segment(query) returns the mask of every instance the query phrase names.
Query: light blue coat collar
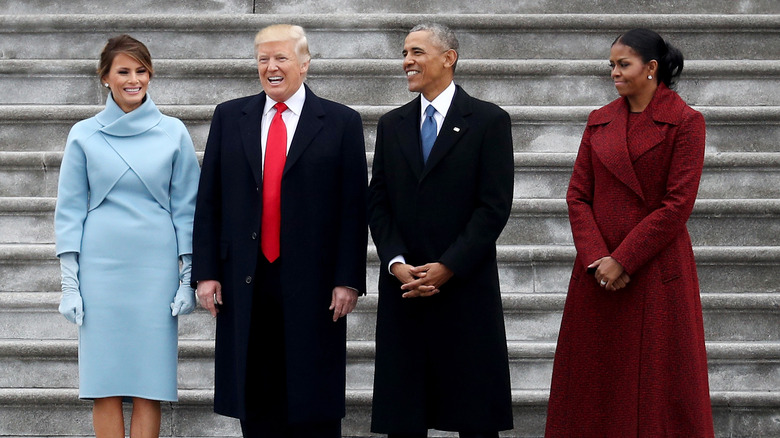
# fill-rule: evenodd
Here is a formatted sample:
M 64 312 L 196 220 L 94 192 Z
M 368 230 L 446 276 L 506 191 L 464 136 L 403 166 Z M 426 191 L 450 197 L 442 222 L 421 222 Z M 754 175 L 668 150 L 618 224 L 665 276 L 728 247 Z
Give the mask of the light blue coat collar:
M 129 113 L 125 113 L 115 102 L 110 92 L 106 102 L 106 108 L 95 116 L 96 120 L 102 125 L 100 131 L 110 136 L 123 137 L 127 137 L 137 135 L 145 132 L 159 124 L 162 118 L 162 114 L 157 108 L 148 93 L 145 100 L 142 105 Z

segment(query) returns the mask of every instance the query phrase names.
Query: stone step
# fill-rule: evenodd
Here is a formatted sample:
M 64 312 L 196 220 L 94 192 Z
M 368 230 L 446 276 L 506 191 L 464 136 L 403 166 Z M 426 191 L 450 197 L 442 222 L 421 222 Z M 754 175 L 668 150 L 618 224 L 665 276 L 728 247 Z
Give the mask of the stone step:
M 0 151 L 61 151 L 64 147 L 69 130 L 78 121 L 92 116 L 103 109 L 103 105 L 0 105 Z M 777 152 L 780 148 L 780 106 L 757 106 L 739 107 L 697 106 L 707 121 L 707 151 L 712 152 Z M 514 147 L 516 152 L 568 152 L 573 153 L 577 151 L 589 112 L 597 108 L 592 106 L 513 106 L 503 106 L 509 113 L 513 122 Z M 198 150 L 204 149 L 214 105 L 160 105 L 161 112 L 182 119 L 187 126 Z M 376 124 L 379 117 L 395 107 L 387 105 L 380 106 L 352 105 L 363 117 L 367 151 L 374 149 Z
M 719 153 L 707 154 L 698 194 L 699 199 L 741 199 L 780 198 L 780 153 Z M 519 198 L 561 198 L 565 196 L 576 154 L 562 153 L 515 153 L 515 178 L 514 197 Z
M 710 294 L 706 293 L 701 295 L 704 315 L 705 336 L 709 341 L 780 341 L 780 295 L 747 293 L 737 294 Z M 504 310 L 507 339 L 512 341 L 554 342 L 557 338 L 566 294 L 505 294 L 502 298 Z M 370 296 L 361 302 L 354 315 L 348 322 L 348 339 L 361 340 L 373 340 L 375 332 L 376 308 Z
M 604 105 L 617 97 L 606 60 L 508 60 L 464 59 L 458 66 L 457 81 L 471 94 L 500 105 Z M 248 59 L 223 59 L 155 60 L 155 76 L 150 92 L 157 104 L 172 105 L 212 104 L 261 91 L 255 61 Z M 686 62 L 684 75 L 676 90 L 690 105 L 739 106 L 780 105 L 780 60 L 696 61 Z M 0 76 L 6 85 L 6 92 L 0 95 L 0 104 L 102 104 L 107 94 L 95 75 L 95 60 L 10 60 L 0 60 Z M 413 94 L 408 91 L 401 60 L 357 59 L 314 59 L 309 70 L 307 82 L 320 96 L 351 105 L 371 103 L 386 105 L 400 105 L 410 100 Z
M 777 293 L 780 282 L 780 246 L 695 246 L 694 250 L 702 293 Z M 501 289 L 504 294 L 538 294 L 566 292 L 576 251 L 572 246 L 520 245 L 499 245 L 497 249 Z M 60 290 L 60 274 L 53 244 L 0 244 L 0 284 L 4 284 L 0 296 L 4 293 L 29 292 L 34 293 Z M 375 248 L 369 244 L 367 283 L 369 293 L 376 293 L 379 266 Z M 56 309 L 56 303 L 52 303 L 52 310 Z
M 705 293 L 701 294 L 706 338 L 711 341 L 735 342 L 780 341 L 780 293 Z M 0 294 L 3 312 L 3 322 L 0 326 L 0 339 L 77 339 L 77 329 L 57 312 L 60 294 L 56 292 L 18 293 L 5 292 Z M 502 298 L 504 310 L 507 339 L 511 341 L 544 342 L 553 342 L 557 339 L 566 293 L 522 294 L 505 293 Z M 377 294 L 370 294 L 360 299 L 356 310 L 348 318 L 348 339 L 355 341 L 374 341 L 375 330 Z M 206 311 L 199 309 L 192 314 L 179 319 L 179 338 L 186 341 L 195 340 L 214 339 L 215 321 Z
M 8 14 L 101 14 L 112 13 L 121 14 L 136 13 L 140 10 L 151 13 L 200 14 L 249 14 L 253 13 L 255 1 L 251 0 L 169 0 L 162 2 L 154 0 L 139 0 L 131 5 L 123 2 L 111 1 L 77 0 L 70 0 L 66 2 L 54 2 L 38 0 L 0 0 L 0 10 Z M 736 13 L 750 13 L 748 10 Z M 761 12 L 759 8 L 754 12 Z M 729 9 L 725 7 L 724 11 Z
M 26 198 L 16 197 L 14 198 L 0 198 L 0 236 L 0 243 L 54 243 L 54 231 L 53 218 L 56 198 Z
M 747 245 L 752 246 L 771 245 L 780 246 L 780 199 L 699 199 L 687 224 L 694 245 L 725 246 Z M 563 199 L 525 199 L 514 199 L 510 220 L 499 239 L 498 244 L 543 245 L 571 245 L 572 240 L 566 203 Z M 39 244 L 54 243 L 53 215 L 56 199 L 52 197 L 0 197 L 0 243 L 21 244 Z
M 0 388 L 78 388 L 77 342 L 73 340 L 0 340 L 0 367 L 6 371 L 0 378 Z M 780 391 L 780 342 L 708 342 L 707 346 L 711 391 L 751 390 L 756 391 Z M 556 347 L 555 342 L 535 342 L 509 341 L 507 345 L 509 354 L 512 388 L 522 390 L 549 390 L 552 370 L 552 363 Z M 180 389 L 214 389 L 214 340 L 200 341 L 179 341 L 178 385 Z M 347 341 L 347 389 L 371 390 L 373 385 L 375 347 L 373 341 Z
M 780 245 L 780 199 L 698 199 L 687 225 L 694 245 L 725 246 L 748 245 L 746 246 Z M 562 199 L 514 199 L 512 214 L 499 240 L 499 244 L 562 245 L 569 245 L 573 244 L 566 202 Z
M 151 0 L 140 0 L 132 5 L 122 2 L 97 2 L 90 0 L 71 0 L 67 2 L 59 2 L 20 0 L 1 0 L 0 9 L 9 14 L 116 14 L 136 13 L 140 9 L 147 13 L 204 14 L 293 14 L 301 12 L 327 14 L 336 12 L 344 14 L 348 13 L 463 14 L 481 14 L 488 12 L 495 14 L 530 14 L 551 12 L 574 14 L 601 13 L 606 14 L 666 14 L 670 12 L 692 14 L 780 14 L 780 8 L 771 0 L 761 0 L 746 2 L 735 2 L 731 0 L 692 0 L 678 4 L 671 11 L 669 3 L 645 2 L 630 4 L 615 3 L 610 0 L 590 0 L 574 2 L 563 0 L 551 0 L 541 3 L 535 0 L 519 0 L 510 2 L 497 0 L 476 3 L 469 1 L 390 2 L 379 0 L 324 0 L 290 3 L 269 1 L 231 0 L 212 1 L 170 0 L 163 2 Z
M 0 389 L 0 436 L 88 436 L 93 433 L 91 427 L 91 403 L 78 401 L 78 392 L 74 389 L 15 389 Z M 717 437 L 754 436 L 780 436 L 780 423 L 776 422 L 777 412 L 780 407 L 780 393 L 761 391 L 716 391 L 711 394 L 716 433 Z M 218 416 L 212 412 L 213 392 L 209 390 L 179 390 L 179 403 L 163 403 L 162 437 L 233 437 L 242 436 L 237 420 Z M 505 437 L 543 437 L 548 392 L 543 390 L 512 390 L 512 397 L 515 429 L 500 434 Z M 369 432 L 372 392 L 368 390 L 350 390 L 346 392 L 347 414 L 342 424 L 344 437 L 363 437 L 376 436 Z M 452 437 L 457 435 L 431 430 L 430 437 Z
M 252 58 L 254 34 L 265 25 L 282 22 L 294 22 L 308 29 L 310 48 L 314 58 L 399 58 L 404 37 L 411 27 L 422 21 L 437 21 L 451 26 L 460 39 L 462 59 L 550 58 L 569 59 L 606 59 L 609 48 L 616 36 L 630 28 L 647 27 L 656 30 L 675 43 L 689 59 L 780 59 L 780 15 L 626 14 L 458 14 L 374 13 L 321 15 L 301 12 L 297 3 L 295 14 L 222 14 L 186 15 L 168 14 L 0 15 L 0 52 L 3 58 L 30 59 L 96 59 L 107 38 L 120 33 L 130 33 L 146 43 L 154 58 Z
M 78 388 L 78 367 L 77 363 L 78 345 L 77 340 L 18 340 L 1 339 L 0 344 L 0 368 L 7 372 L 0 376 L 0 388 Z M 213 378 L 214 344 L 213 339 L 204 341 L 179 341 L 178 385 L 182 389 L 212 389 L 214 384 Z
M 766 153 L 726 153 L 708 154 L 705 158 L 705 165 L 697 197 L 705 199 L 743 199 L 780 198 L 780 152 Z M 60 163 L 62 158 L 62 152 L 0 152 L 0 197 L 56 197 Z M 564 198 L 568 185 L 576 153 L 515 153 L 514 198 Z M 374 154 L 368 152 L 369 167 Z

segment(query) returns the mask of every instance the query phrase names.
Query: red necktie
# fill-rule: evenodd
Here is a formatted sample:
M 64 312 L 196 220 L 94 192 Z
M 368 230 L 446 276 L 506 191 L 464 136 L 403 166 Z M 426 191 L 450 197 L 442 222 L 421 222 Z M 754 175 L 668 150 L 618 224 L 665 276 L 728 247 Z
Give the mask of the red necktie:
M 275 104 L 276 112 L 270 124 L 267 138 L 264 164 L 263 181 L 263 206 L 261 222 L 261 246 L 263 254 L 270 262 L 274 262 L 280 255 L 280 231 L 281 217 L 280 204 L 281 180 L 286 158 L 287 146 L 287 133 L 286 126 L 280 115 L 289 108 L 283 103 Z

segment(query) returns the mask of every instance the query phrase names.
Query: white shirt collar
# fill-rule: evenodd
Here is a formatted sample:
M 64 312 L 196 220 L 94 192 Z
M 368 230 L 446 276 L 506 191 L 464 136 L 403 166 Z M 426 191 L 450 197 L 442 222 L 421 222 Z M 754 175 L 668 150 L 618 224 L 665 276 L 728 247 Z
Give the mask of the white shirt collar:
M 287 106 L 289 110 L 293 112 L 295 115 L 300 116 L 305 100 L 305 87 L 302 83 L 299 88 L 288 100 L 284 102 Z M 277 102 L 272 99 L 267 95 L 266 96 L 265 104 L 263 113 L 264 117 L 274 106 Z
M 445 118 L 454 97 L 456 87 L 453 80 L 446 89 L 441 92 L 438 96 L 434 98 L 432 102 L 428 101 L 421 93 L 421 118 L 424 117 L 425 110 L 429 105 L 433 105 L 437 112 Z

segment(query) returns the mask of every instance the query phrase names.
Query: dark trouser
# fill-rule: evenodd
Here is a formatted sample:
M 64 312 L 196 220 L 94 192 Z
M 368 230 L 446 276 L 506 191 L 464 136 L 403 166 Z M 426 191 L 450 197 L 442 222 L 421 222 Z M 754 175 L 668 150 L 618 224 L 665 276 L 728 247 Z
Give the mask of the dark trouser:
M 485 432 L 481 433 L 459 432 L 459 438 L 498 438 L 498 432 Z M 388 438 L 427 438 L 427 431 L 414 434 L 396 434 L 394 433 L 388 434 Z
M 250 349 L 247 362 L 246 401 L 247 419 L 240 421 L 244 438 L 341 438 L 341 420 L 312 423 L 288 424 L 287 399 L 283 308 L 281 291 L 279 262 L 269 263 L 260 252 L 256 272 L 251 325 L 249 340 Z
M 294 424 L 283 424 L 276 420 L 256 421 L 245 420 L 241 422 L 242 431 L 244 438 L 341 438 L 341 421 L 337 420 L 325 422 Z

